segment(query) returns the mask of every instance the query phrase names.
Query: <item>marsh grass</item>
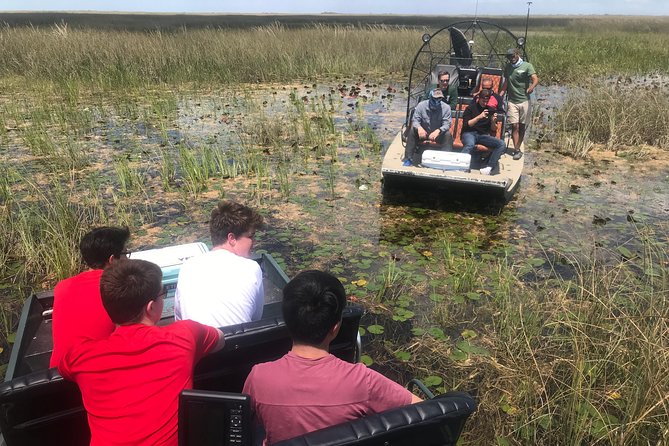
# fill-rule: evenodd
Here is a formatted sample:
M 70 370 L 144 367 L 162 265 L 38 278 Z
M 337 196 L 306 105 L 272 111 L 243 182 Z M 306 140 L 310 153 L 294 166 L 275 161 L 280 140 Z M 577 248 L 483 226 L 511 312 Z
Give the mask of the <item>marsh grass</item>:
M 604 145 L 607 149 L 616 150 L 622 147 L 646 145 L 667 148 L 667 136 L 669 132 L 669 116 L 666 112 L 669 107 L 669 98 L 653 90 L 634 90 L 630 88 L 592 86 L 575 93 L 558 111 L 555 116 L 554 127 L 557 137 L 558 149 L 577 158 L 586 157 L 595 143 Z M 639 104 L 630 108 L 629 104 Z
M 56 83 L 60 86 L 67 86 L 75 97 L 77 85 L 82 83 L 103 90 L 161 84 L 186 83 L 205 84 L 209 83 L 262 82 L 357 73 L 384 72 L 404 73 L 407 62 L 412 56 L 420 37 L 416 31 L 394 26 L 330 26 L 316 25 L 299 29 L 290 29 L 276 24 L 249 29 L 183 29 L 171 31 L 138 32 L 70 29 L 64 34 L 50 29 L 5 27 L 1 30 L 3 47 L 0 63 L 3 76 L 19 76 Z
M 384 290 L 384 295 L 397 295 L 395 306 L 381 305 L 374 291 L 369 294 L 373 310 L 382 315 L 372 330 L 368 361 L 395 364 L 381 368 L 390 374 L 400 362 L 408 375 L 424 378 L 436 392 L 453 389 L 472 391 L 479 399 L 479 409 L 469 422 L 462 440 L 463 444 L 609 445 L 666 443 L 669 417 L 669 345 L 666 334 L 669 329 L 669 278 L 666 246 L 655 242 L 647 228 L 638 227 L 635 238 L 639 254 L 628 259 L 596 246 L 578 256 L 568 255 L 571 275 L 558 275 L 548 262 L 537 266 L 516 263 L 502 256 L 488 257 L 474 249 L 466 254 L 448 245 L 429 262 L 424 272 L 429 278 L 440 268 L 446 268 L 447 281 L 411 285 L 410 276 L 393 269 L 391 290 Z M 452 289 L 454 283 L 448 276 L 470 275 L 476 298 L 452 299 L 462 293 Z M 405 294 L 419 300 L 430 293 L 433 306 L 408 312 L 414 306 L 402 307 Z M 542 279 L 529 282 L 523 279 L 527 272 L 543 269 Z M 386 322 L 389 312 L 395 322 Z M 419 317 L 426 311 L 431 312 L 429 317 Z M 410 327 L 410 339 L 405 340 Z
M 144 194 L 144 174 L 138 166 L 131 164 L 131 163 L 126 156 L 121 156 L 114 161 L 114 168 L 120 189 L 123 195 L 128 196 L 139 196 Z
M 182 178 L 187 195 L 185 197 L 186 201 L 197 196 L 202 192 L 207 189 L 207 183 L 210 173 L 206 164 L 196 151 L 184 144 L 179 144 L 178 150 L 179 156 L 179 164 Z

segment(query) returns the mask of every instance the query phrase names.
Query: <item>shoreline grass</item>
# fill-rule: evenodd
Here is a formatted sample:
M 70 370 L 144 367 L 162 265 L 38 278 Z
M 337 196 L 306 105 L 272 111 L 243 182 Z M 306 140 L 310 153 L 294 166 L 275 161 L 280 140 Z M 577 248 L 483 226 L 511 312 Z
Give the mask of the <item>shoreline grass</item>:
M 48 28 L 0 27 L 0 79 L 6 80 L 6 86 L 17 86 L 16 79 L 23 79 L 18 88 L 25 89 L 25 81 L 51 83 L 68 95 L 71 105 L 81 88 L 89 88 L 98 91 L 115 91 L 130 88 L 151 88 L 157 85 L 224 85 L 237 83 L 290 82 L 294 80 L 387 75 L 401 81 L 407 78 L 411 61 L 420 46 L 422 30 L 402 26 L 380 25 L 337 25 L 315 24 L 299 28 L 290 28 L 277 23 L 246 29 L 202 29 L 156 30 L 145 32 L 73 29 L 61 25 Z M 588 22 L 575 20 L 562 27 L 532 28 L 528 38 L 528 52 L 544 83 L 578 83 L 588 79 L 614 74 L 627 75 L 669 71 L 669 20 L 613 19 Z

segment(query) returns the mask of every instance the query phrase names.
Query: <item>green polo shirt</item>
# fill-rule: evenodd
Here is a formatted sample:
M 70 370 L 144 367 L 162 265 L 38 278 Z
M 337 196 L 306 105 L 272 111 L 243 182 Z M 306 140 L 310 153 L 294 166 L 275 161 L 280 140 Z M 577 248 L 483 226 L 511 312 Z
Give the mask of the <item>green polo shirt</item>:
M 531 63 L 523 61 L 517 68 L 513 68 L 511 64 L 506 64 L 504 71 L 504 75 L 507 80 L 507 85 L 508 101 L 515 104 L 521 103 L 529 100 L 529 95 L 526 93 L 531 83 L 531 76 L 537 73 Z

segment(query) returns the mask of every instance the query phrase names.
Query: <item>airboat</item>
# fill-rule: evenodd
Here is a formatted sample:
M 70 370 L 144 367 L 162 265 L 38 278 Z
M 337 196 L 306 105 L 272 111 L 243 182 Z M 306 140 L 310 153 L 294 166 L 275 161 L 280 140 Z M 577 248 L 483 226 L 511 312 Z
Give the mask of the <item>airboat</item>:
M 404 123 L 385 153 L 382 165 L 384 188 L 401 180 L 443 185 L 473 191 L 488 193 L 497 196 L 501 195 L 508 201 L 519 185 L 524 163 L 523 158 L 515 161 L 508 150 L 500 160 L 500 173 L 495 175 L 483 175 L 474 167 L 490 153 L 486 147 L 477 145 L 472 154 L 472 166 L 439 166 L 413 165 L 407 166 L 403 165 L 405 148 L 414 110 L 417 104 L 428 97 L 429 92 L 437 86 L 438 74 L 443 71 L 450 72 L 450 83 L 457 85 L 457 100 L 452 105 L 452 120 L 450 130 L 453 141 L 453 152 L 459 152 L 463 146 L 460 136 L 463 125 L 463 112 L 471 103 L 485 78 L 492 80 L 494 93 L 499 93 L 504 81 L 503 75 L 506 51 L 510 48 L 518 48 L 524 60 L 528 60 L 525 48 L 527 29 L 524 36 L 518 37 L 509 30 L 497 24 L 482 20 L 471 20 L 452 23 L 431 34 L 422 35 L 422 43 L 413 60 L 409 77 L 408 94 Z M 497 128 L 493 135 L 504 140 L 509 150 L 512 146 L 506 112 L 498 118 Z
M 281 314 L 281 291 L 289 279 L 270 254 L 264 254 L 254 257 L 262 268 L 266 302 L 261 320 L 222 328 L 227 341 L 223 349 L 202 359 L 194 370 L 194 389 L 183 391 L 179 399 L 178 446 L 250 446 L 257 443 L 251 421 L 251 403 L 248 396 L 241 393 L 243 384 L 253 365 L 278 359 L 290 350 L 292 343 Z M 0 386 L 0 446 L 31 446 L 35 445 L 68 446 L 88 446 L 91 438 L 81 394 L 76 384 L 64 380 L 56 368 L 48 368 L 53 344 L 51 326 L 53 303 L 53 290 L 32 295 L 25 301 L 4 382 Z M 352 445 L 392 444 L 401 445 L 455 445 L 469 415 L 476 410 L 476 403 L 467 393 L 451 392 L 415 405 L 402 407 L 317 431 L 280 443 L 285 446 Z M 192 243 L 131 253 L 131 257 L 151 261 L 159 265 L 163 273 L 163 286 L 167 291 L 165 309 L 159 325 L 173 323 L 173 299 L 180 267 L 187 258 L 209 251 L 204 243 Z M 363 310 L 359 305 L 350 304 L 344 309 L 340 332 L 330 347 L 330 352 L 341 359 L 350 362 L 359 362 L 361 349 L 359 325 Z M 418 382 L 414 382 L 430 397 L 429 390 Z

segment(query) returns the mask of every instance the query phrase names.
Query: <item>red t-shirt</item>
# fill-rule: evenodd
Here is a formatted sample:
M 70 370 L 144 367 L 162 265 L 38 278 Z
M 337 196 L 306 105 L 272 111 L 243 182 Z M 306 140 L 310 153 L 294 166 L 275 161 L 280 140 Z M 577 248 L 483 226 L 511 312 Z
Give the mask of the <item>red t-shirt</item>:
M 176 446 L 178 442 L 178 398 L 181 391 L 192 387 L 193 369 L 196 362 L 218 344 L 219 330 L 191 321 L 179 321 L 167 326 L 161 327 L 136 324 L 118 327 L 108 338 L 100 340 L 87 339 L 75 345 L 64 355 L 58 369 L 63 377 L 76 382 L 81 390 L 91 432 L 91 446 L 131 445 L 135 446 L 164 445 Z
M 400 385 L 360 363 L 354 364 L 343 361 L 332 355 L 315 360 L 303 358 L 290 352 L 278 360 L 254 366 L 245 383 L 243 391 L 251 396 L 256 417 L 264 427 L 266 432 L 266 443 L 270 444 L 292 438 L 316 430 L 411 403 L 412 394 Z
M 64 354 L 77 339 L 84 338 L 102 339 L 110 335 L 115 327 L 103 306 L 100 293 L 100 279 L 103 269 L 96 269 L 83 272 L 77 275 L 59 282 L 54 289 L 54 301 L 52 321 L 53 350 L 50 362 L 50 367 L 56 367 Z

